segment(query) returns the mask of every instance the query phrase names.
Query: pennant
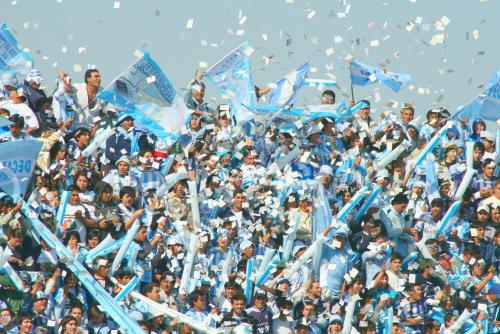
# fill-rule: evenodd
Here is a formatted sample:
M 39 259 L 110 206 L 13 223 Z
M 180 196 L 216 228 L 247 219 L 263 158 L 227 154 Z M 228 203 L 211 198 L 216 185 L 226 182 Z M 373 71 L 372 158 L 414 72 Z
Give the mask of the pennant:
M 272 90 L 271 96 L 268 106 L 277 106 L 281 108 L 289 105 L 294 103 L 297 94 L 304 84 L 305 80 L 307 77 L 310 67 L 310 63 L 306 62 L 298 68 L 294 70 L 288 74 L 283 78 L 276 83 L 276 88 Z
M 105 89 L 97 97 L 122 108 L 124 112 L 132 116 L 135 120 L 157 136 L 161 138 L 169 138 L 175 141 L 180 134 L 182 128 L 185 124 L 189 115 L 189 112 L 181 96 L 173 85 L 157 64 L 150 56 L 148 52 L 143 52 L 142 56 L 131 65 L 123 72 Z
M 253 113 L 244 106 L 253 106 L 255 99 L 255 92 L 252 79 L 249 58 L 246 51 L 249 47 L 248 42 L 244 42 L 239 46 L 228 54 L 206 71 L 205 76 L 223 95 L 227 96 L 232 106 L 232 113 L 238 124 L 245 123 L 253 118 Z
M 8 142 L 0 144 L 0 163 L 7 168 L 17 177 L 19 184 L 20 195 L 24 195 L 28 187 L 42 144 L 39 140 L 24 140 L 22 141 L 18 141 Z

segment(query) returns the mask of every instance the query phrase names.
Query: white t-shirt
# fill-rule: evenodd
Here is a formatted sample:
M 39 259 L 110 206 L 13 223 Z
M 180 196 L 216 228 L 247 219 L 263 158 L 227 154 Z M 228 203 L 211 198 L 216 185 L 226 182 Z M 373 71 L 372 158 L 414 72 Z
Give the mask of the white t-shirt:
M 39 123 L 32 109 L 27 105 L 23 103 L 15 104 L 10 101 L 1 105 L 0 107 L 8 110 L 12 115 L 17 114 L 23 117 L 25 122 L 24 129 L 30 128 L 35 129 L 39 129 Z

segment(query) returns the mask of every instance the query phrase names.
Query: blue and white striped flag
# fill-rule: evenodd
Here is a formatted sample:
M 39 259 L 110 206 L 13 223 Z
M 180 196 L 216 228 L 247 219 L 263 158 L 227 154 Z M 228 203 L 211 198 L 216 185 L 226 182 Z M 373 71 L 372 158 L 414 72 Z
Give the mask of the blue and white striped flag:
M 271 99 L 270 97 L 269 106 L 276 106 L 281 108 L 291 104 L 295 101 L 297 93 L 304 84 L 304 82 L 307 77 L 310 67 L 310 63 L 306 62 L 298 68 L 289 73 L 283 78 L 276 83 L 276 88 L 272 90 Z
M 405 86 L 411 82 L 411 76 L 407 74 L 403 73 L 389 72 L 389 71 L 380 69 L 376 67 L 359 62 L 355 60 L 351 62 L 350 69 L 351 80 L 353 85 L 365 86 L 380 81 L 396 92 L 400 92 L 401 88 Z
M 248 46 L 248 42 L 244 42 L 239 46 L 228 54 L 206 71 L 205 75 L 210 82 L 224 95 L 228 97 L 232 106 L 232 112 L 238 124 L 243 124 L 253 118 L 253 113 L 244 106 L 253 106 L 255 99 L 255 92 L 253 84 L 248 53 L 252 49 Z
M 160 138 L 167 138 L 176 139 L 180 134 L 181 129 L 185 125 L 189 112 L 182 98 L 173 85 L 160 68 L 147 52 L 143 51 L 142 55 L 123 72 L 104 90 L 98 96 L 98 98 L 123 108 L 125 113 L 129 114 L 134 117 L 137 122 L 141 124 Z
M 466 105 L 461 107 L 452 117 L 454 119 L 465 119 L 463 118 L 471 119 L 480 118 L 488 120 L 495 121 L 500 118 L 500 69 L 497 72 L 493 74 L 489 81 L 488 88 Z
M 7 25 L 8 24 L 3 23 L 0 28 L 0 70 L 13 71 L 23 76 L 27 74 L 32 69 L 33 65 L 33 60 L 29 54 L 25 52 L 20 50 L 19 46 L 17 41 L 11 33 Z

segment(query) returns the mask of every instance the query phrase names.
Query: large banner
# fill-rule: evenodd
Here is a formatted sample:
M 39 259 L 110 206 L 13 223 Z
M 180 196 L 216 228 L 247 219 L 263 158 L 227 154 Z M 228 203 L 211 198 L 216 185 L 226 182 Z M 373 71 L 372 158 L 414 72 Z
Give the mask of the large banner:
M 251 73 L 249 58 L 245 51 L 248 49 L 248 42 L 245 42 L 225 56 L 209 69 L 207 71 L 205 75 L 217 88 L 222 94 L 228 97 L 232 106 L 232 112 L 238 124 L 242 124 L 252 119 L 254 114 L 246 108 L 252 106 L 255 99 L 255 93 Z
M 156 135 L 161 138 L 178 136 L 187 119 L 189 112 L 185 104 L 175 88 L 154 60 L 150 57 L 149 53 L 144 52 L 142 56 L 131 65 L 122 73 L 104 90 L 97 97 L 120 107 Z
M 34 169 L 37 161 L 42 144 L 40 141 L 34 140 L 26 140 L 22 141 L 18 141 L 8 142 L 0 144 L 0 163 L 11 171 L 18 180 L 20 193 L 21 195 L 25 193 L 27 189 Z
M 31 57 L 25 52 L 19 49 L 17 41 L 11 33 L 9 29 L 6 24 L 2 24 L 0 28 L 0 70 L 9 71 L 13 71 L 21 75 L 26 75 L 30 71 L 33 66 L 33 61 Z

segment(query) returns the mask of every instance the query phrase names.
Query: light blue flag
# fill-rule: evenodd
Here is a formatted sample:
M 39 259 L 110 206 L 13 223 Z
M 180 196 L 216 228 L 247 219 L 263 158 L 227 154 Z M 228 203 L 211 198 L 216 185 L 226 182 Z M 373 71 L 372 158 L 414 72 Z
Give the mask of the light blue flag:
M 5 167 L 0 167 L 0 190 L 12 197 L 15 202 L 19 201 L 20 197 L 20 187 L 18 178 L 14 174 L 10 169 Z
M 353 85 L 364 86 L 378 82 L 376 77 L 375 72 L 376 68 L 372 66 L 361 63 L 357 61 L 353 60 L 350 65 L 350 71 L 351 81 Z
M 19 46 L 17 41 L 11 33 L 7 25 L 8 24 L 3 23 L 0 28 L 0 70 L 9 71 L 9 70 L 14 71 L 19 74 L 25 76 L 32 69 L 33 65 L 33 60 L 30 55 L 25 52 L 20 50 Z
M 430 155 L 427 155 L 426 160 L 426 192 L 429 199 L 429 203 L 433 199 L 439 197 L 439 192 L 438 181 L 435 168 L 432 160 Z
M 252 119 L 254 114 L 245 106 L 253 106 L 255 99 L 255 92 L 253 84 L 247 48 L 249 50 L 248 42 L 244 42 L 239 46 L 228 54 L 206 71 L 205 76 L 222 94 L 227 96 L 232 106 L 232 112 L 238 124 L 243 124 Z
M 458 108 L 460 109 L 451 117 L 454 119 L 470 119 L 481 118 L 486 120 L 497 121 L 500 117 L 500 70 L 499 70 L 491 76 L 488 84 L 488 88 L 466 105 Z
M 5 167 L 11 170 L 12 172 L 17 178 L 19 182 L 20 195 L 24 195 L 28 187 L 42 144 L 39 140 L 25 140 L 23 141 L 18 141 L 8 142 L 0 144 L 0 163 Z
M 291 104 L 296 100 L 296 96 L 298 92 L 302 87 L 307 76 L 310 68 L 310 63 L 306 62 L 298 68 L 289 73 L 283 78 L 276 83 L 277 87 L 272 90 L 271 96 L 268 106 L 277 106 L 281 108 L 287 106 Z
M 134 117 L 136 121 L 161 138 L 177 139 L 183 126 L 184 126 L 189 115 L 189 112 L 182 98 L 173 85 L 157 64 L 150 56 L 148 52 L 143 51 L 142 56 L 133 63 L 122 73 L 104 90 L 97 97 L 122 108 L 124 112 Z
M 403 73 L 390 72 L 386 70 L 380 69 L 376 67 L 359 62 L 355 60 L 351 62 L 350 69 L 351 81 L 353 85 L 365 86 L 380 81 L 396 92 L 400 92 L 401 88 L 407 85 L 411 82 L 411 76 L 407 74 Z
M 317 187 L 315 193 L 313 214 L 313 218 L 312 231 L 313 240 L 316 240 L 317 236 L 323 232 L 323 230 L 332 224 L 332 215 L 330 205 L 322 184 L 320 183 Z M 333 229 L 327 236 L 329 238 L 333 236 Z

